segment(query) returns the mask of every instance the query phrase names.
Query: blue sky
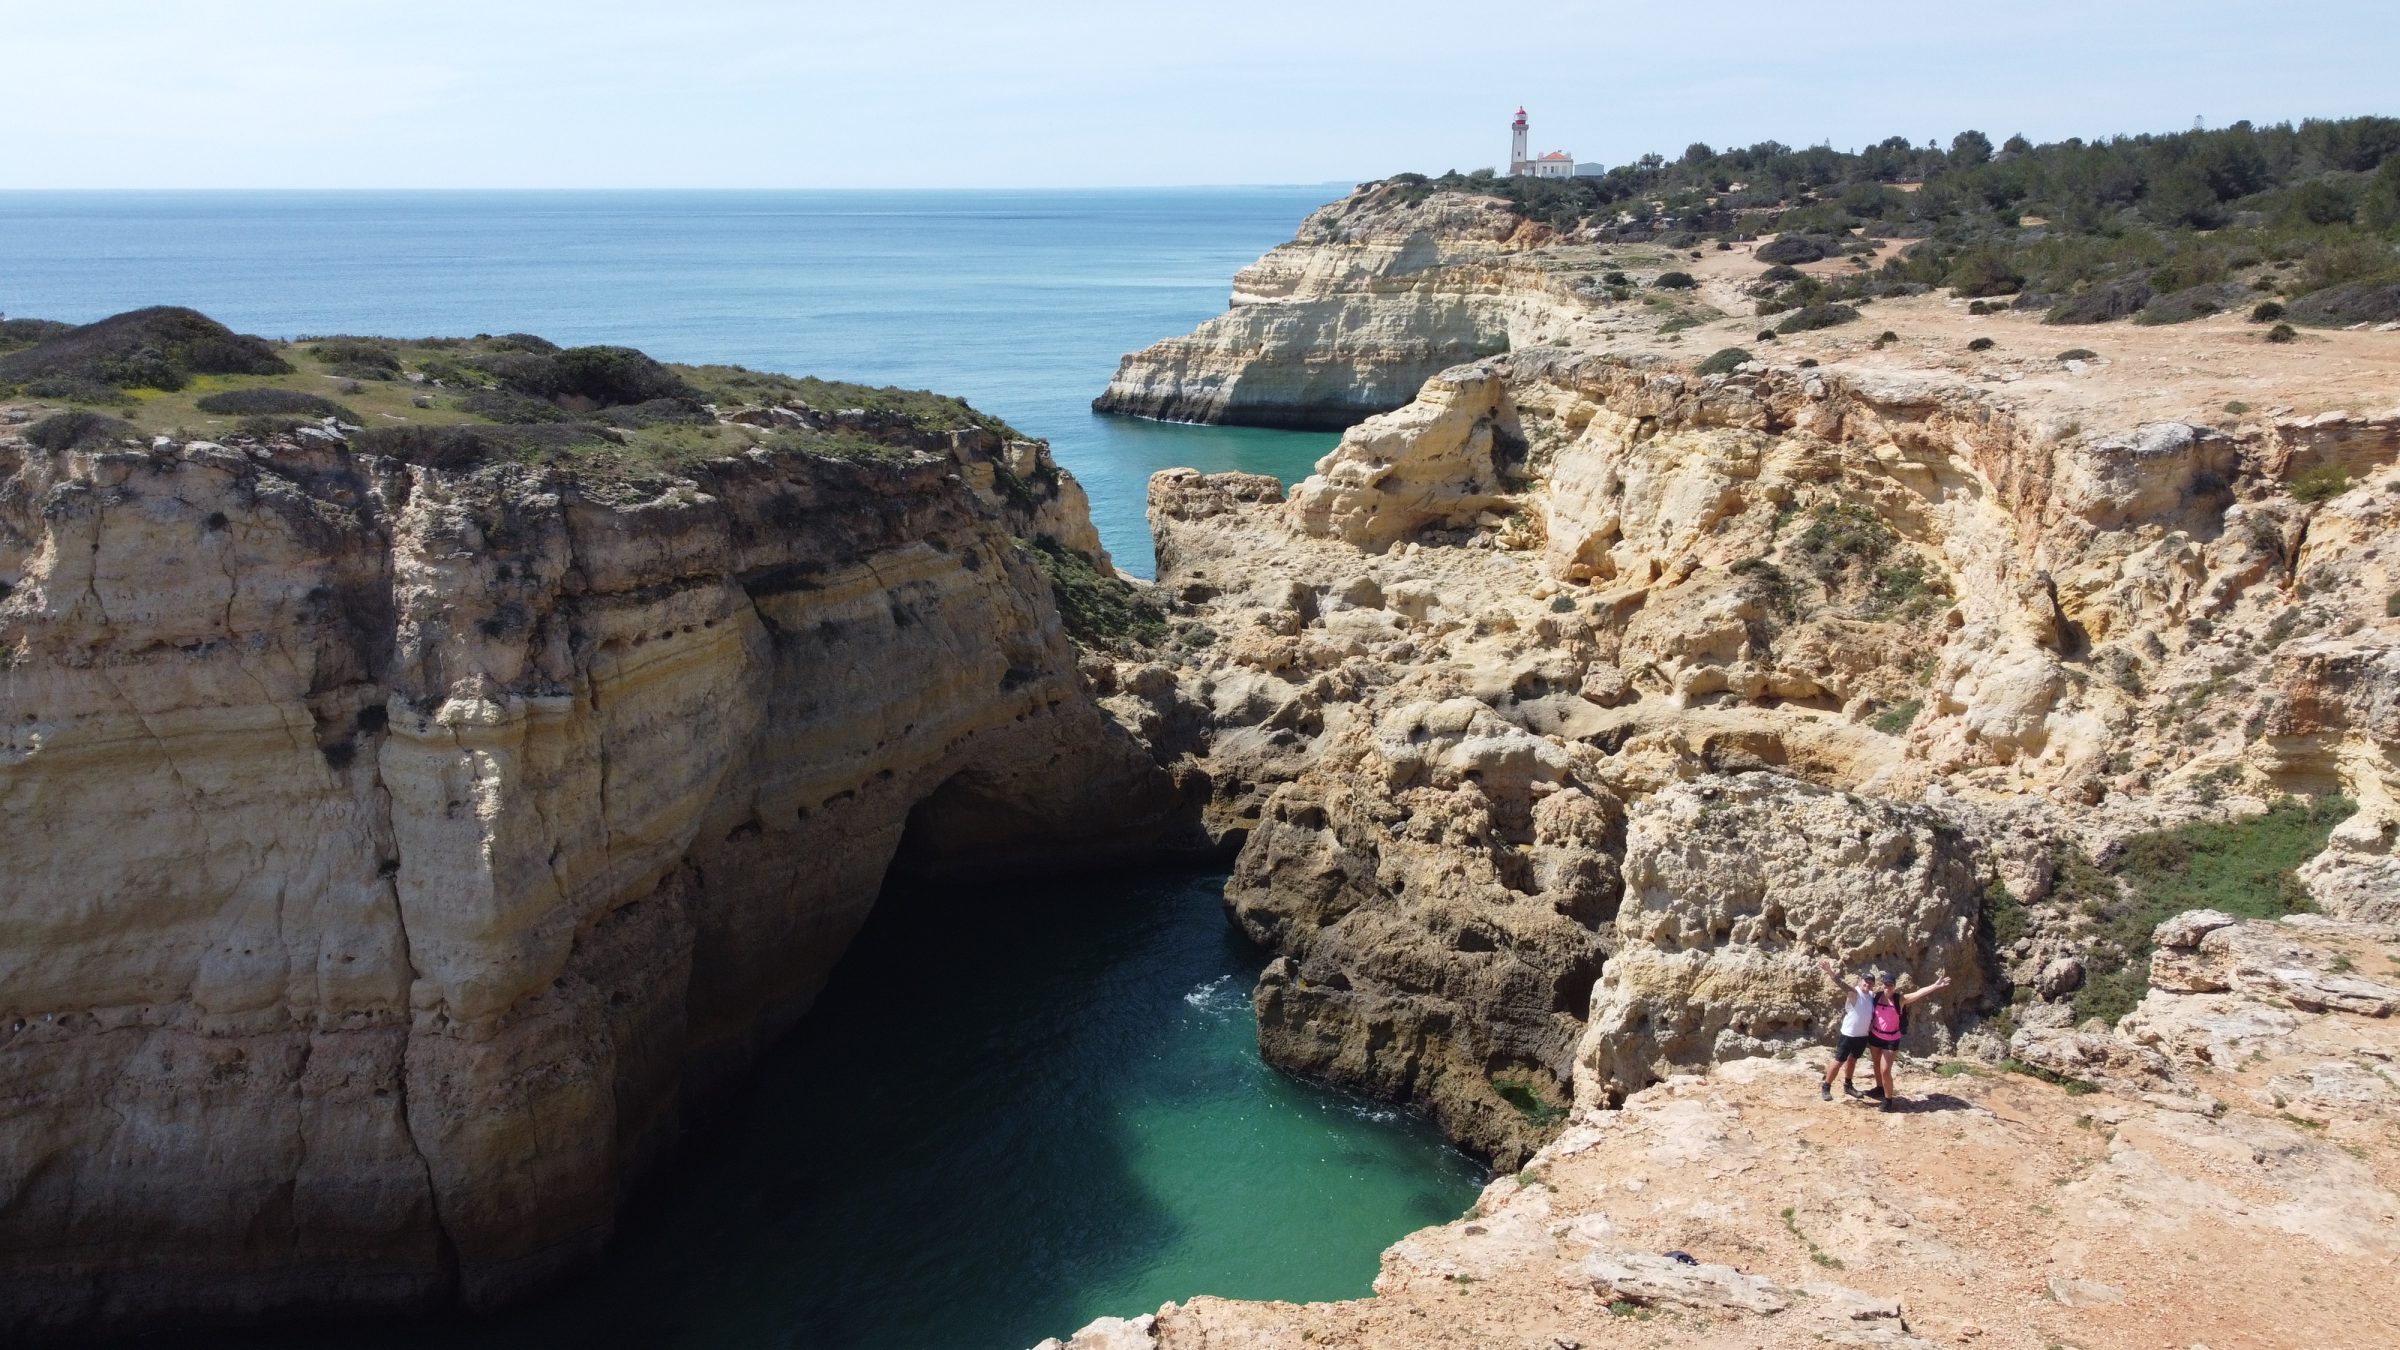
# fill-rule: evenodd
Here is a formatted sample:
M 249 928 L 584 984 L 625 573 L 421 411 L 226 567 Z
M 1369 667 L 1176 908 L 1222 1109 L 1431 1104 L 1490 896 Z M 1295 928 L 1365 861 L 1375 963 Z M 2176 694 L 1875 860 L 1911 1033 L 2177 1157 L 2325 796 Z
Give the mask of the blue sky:
M 1931 6 L 1776 3 L 1310 3 L 1306 0 L 1054 0 L 1042 4 L 783 0 L 0 0 L 0 54 L 15 124 L 0 155 L 0 187 L 1069 186 L 1352 181 L 1393 172 L 1491 166 L 1506 155 L 1506 120 L 1520 102 L 1533 111 L 1535 148 L 1612 162 L 1687 145 L 1946 138 L 1963 126 L 2039 139 L 2368 112 L 2400 113 L 2400 0 L 2043 0 Z

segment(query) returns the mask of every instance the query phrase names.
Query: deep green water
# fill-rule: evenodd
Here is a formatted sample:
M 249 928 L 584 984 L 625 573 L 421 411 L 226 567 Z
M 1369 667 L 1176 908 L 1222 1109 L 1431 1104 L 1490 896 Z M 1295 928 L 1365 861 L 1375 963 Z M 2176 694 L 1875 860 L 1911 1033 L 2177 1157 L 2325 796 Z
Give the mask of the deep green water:
M 690 1133 L 672 1166 L 645 1186 L 601 1265 L 554 1292 L 493 1317 L 298 1329 L 211 1339 L 212 1347 L 507 1350 L 666 1346 L 699 1350 L 1017 1350 L 1105 1315 L 1132 1315 L 1197 1294 L 1305 1300 L 1365 1295 L 1384 1247 L 1412 1229 L 1453 1219 L 1472 1203 L 1481 1173 L 1419 1120 L 1285 1077 L 1259 1060 L 1248 993 L 1262 960 L 1223 919 L 1220 875 L 1093 879 L 1038 887 L 917 889 L 888 895 L 814 1011 L 763 1063 L 740 1096 Z

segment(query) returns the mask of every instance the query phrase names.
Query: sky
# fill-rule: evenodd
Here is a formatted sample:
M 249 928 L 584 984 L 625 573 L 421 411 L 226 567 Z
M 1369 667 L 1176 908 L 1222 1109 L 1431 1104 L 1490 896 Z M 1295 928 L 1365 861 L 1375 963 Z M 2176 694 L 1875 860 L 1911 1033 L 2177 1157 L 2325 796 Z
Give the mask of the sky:
M 0 0 L 0 59 L 15 127 L 0 145 L 0 188 L 397 187 L 1037 187 L 1352 182 L 1396 172 L 1493 167 L 1506 157 L 1508 120 L 1520 103 L 1531 111 L 1534 147 L 1612 163 L 1694 142 L 1862 145 L 1894 135 L 1946 141 L 1958 129 L 2061 138 L 2400 110 L 2400 0 L 2031 0 L 1903 6 L 1709 0 L 1707 4 L 1256 0 L 852 0 Z

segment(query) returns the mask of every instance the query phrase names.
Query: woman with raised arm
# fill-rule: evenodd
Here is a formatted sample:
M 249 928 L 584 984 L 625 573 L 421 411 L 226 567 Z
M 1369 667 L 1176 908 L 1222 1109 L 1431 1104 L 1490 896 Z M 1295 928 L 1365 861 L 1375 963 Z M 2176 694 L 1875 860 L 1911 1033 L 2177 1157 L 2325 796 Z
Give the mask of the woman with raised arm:
M 1876 972 L 1873 981 L 1872 1008 L 1870 1017 L 1869 1042 L 1883 1111 L 1896 1111 L 1892 1078 L 1892 1063 L 1904 1035 L 1906 1008 L 1950 985 L 1947 973 L 1925 988 L 1901 995 L 1881 972 Z
M 1836 1036 L 1833 1060 L 1821 1085 L 1821 1100 L 1831 1101 L 1834 1076 L 1840 1074 L 1846 1095 L 1857 1095 L 1853 1080 L 1856 1062 L 1867 1046 L 1874 1005 L 1870 976 L 1853 976 L 1846 985 L 1838 966 L 1820 955 L 1816 962 L 1819 969 L 1838 986 L 1846 988 L 1844 1012 Z M 1872 978 L 1881 979 L 1880 972 L 1872 972 Z

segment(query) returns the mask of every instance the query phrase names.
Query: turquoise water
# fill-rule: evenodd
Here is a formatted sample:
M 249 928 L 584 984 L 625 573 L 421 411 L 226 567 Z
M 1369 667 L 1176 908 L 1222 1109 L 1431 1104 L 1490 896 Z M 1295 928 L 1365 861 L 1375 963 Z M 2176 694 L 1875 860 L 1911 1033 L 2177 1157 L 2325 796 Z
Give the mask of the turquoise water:
M 1287 1079 L 1259 1061 L 1247 995 L 1262 960 L 1223 921 L 1220 875 L 889 895 L 814 1012 L 640 1192 L 600 1268 L 498 1317 L 296 1328 L 160 1342 L 185 1347 L 516 1350 L 1023 1347 L 1103 1315 L 1136 1313 L 1197 1294 L 1309 1300 L 1364 1295 L 1388 1243 L 1471 1204 L 1479 1171 L 1415 1119 Z M 1104 539 L 1128 570 L 1149 570 L 1143 489 L 1160 466 L 1302 474 L 1334 437 L 1096 418 L 1087 408 L 1123 353 L 1218 313 L 1233 271 L 1285 237 L 1331 187 L 1134 192 L 952 193 L 0 194 L 0 312 L 82 321 L 147 303 L 180 302 L 267 335 L 535 331 L 565 342 L 626 342 L 673 360 L 726 362 L 957 392 L 1052 443 L 1090 490 Z
M 336 1343 L 362 1350 L 587 1350 L 594 1346 L 702 1350 L 983 1350 L 1025 1347 L 1104 1315 L 1131 1315 L 1200 1293 L 1302 1300 L 1363 1296 L 1384 1246 L 1413 1229 L 1455 1218 L 1473 1201 L 1480 1173 L 1420 1120 L 1291 1080 L 1260 1063 L 1248 995 L 1261 960 L 1223 921 L 1220 874 L 1085 880 L 1041 887 L 920 890 L 887 895 L 815 1010 L 758 1068 L 741 1098 L 689 1136 L 670 1172 L 647 1185 L 600 1268 L 498 1317 L 255 1332 L 214 1342 L 228 1350 L 294 1350 Z
M 1345 189 L 1319 186 L 1121 191 L 595 192 L 0 192 L 0 313 L 83 322 L 147 303 L 186 303 L 240 329 L 280 337 L 339 332 L 421 336 L 528 330 L 565 343 L 626 343 L 668 360 L 726 363 L 952 392 L 1053 443 L 1059 459 L 1086 484 L 1104 541 L 1126 570 L 1149 576 L 1153 561 L 1143 515 L 1146 480 L 1158 468 L 1242 469 L 1296 479 L 1334 443 L 1332 435 L 1158 425 L 1089 412 L 1121 354 L 1186 330 L 1224 309 L 1232 273 L 1290 235 L 1304 214 Z

